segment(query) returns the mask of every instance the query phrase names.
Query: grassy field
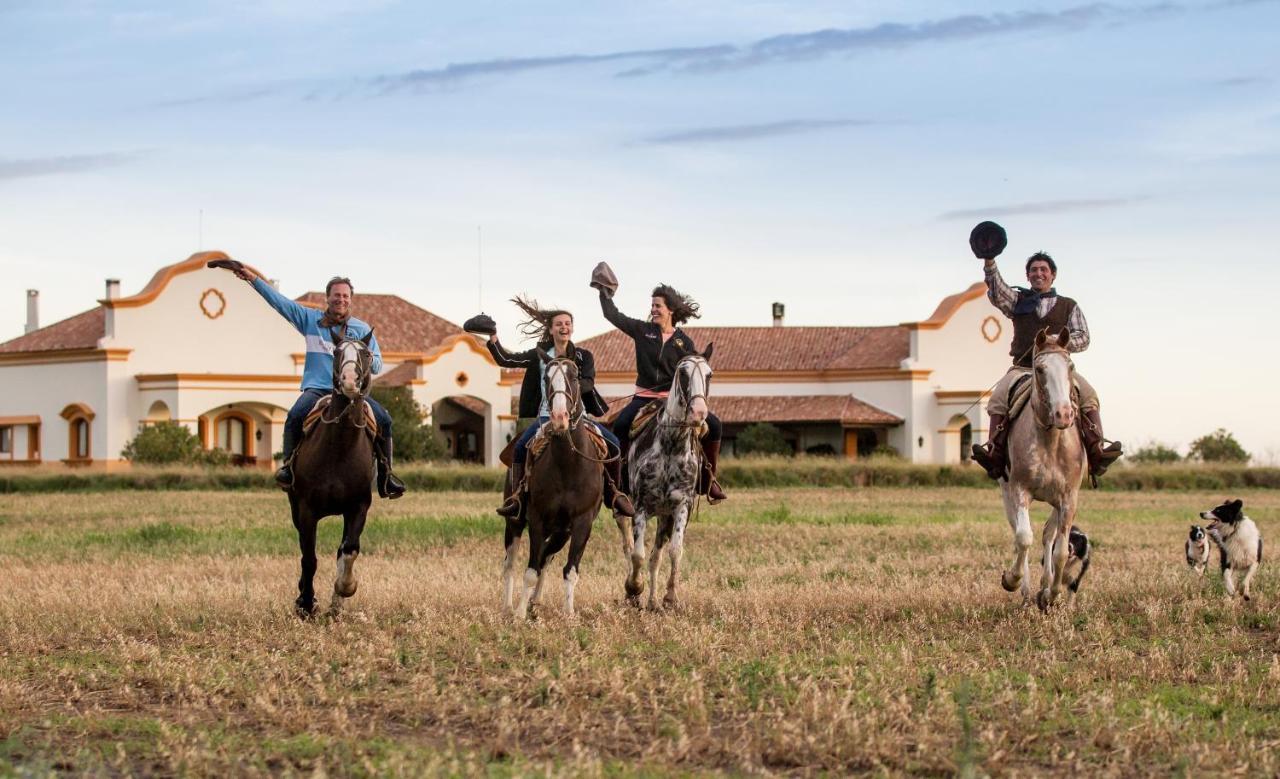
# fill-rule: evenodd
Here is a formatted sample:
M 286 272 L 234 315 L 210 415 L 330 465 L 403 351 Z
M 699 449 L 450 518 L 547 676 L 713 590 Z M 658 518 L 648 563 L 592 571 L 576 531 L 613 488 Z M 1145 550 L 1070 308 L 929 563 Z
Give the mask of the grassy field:
M 1280 769 L 1279 575 L 1264 561 L 1251 604 L 1226 603 L 1218 575 L 1194 580 L 1181 561 L 1183 539 L 1196 510 L 1215 506 L 1224 495 L 1198 492 L 1086 493 L 1080 522 L 1095 541 L 1095 562 L 1076 602 L 1043 615 L 999 589 L 999 573 L 1010 557 L 1011 537 L 995 489 L 738 489 L 729 503 L 703 511 L 688 533 L 682 608 L 673 614 L 638 611 L 622 605 L 622 557 L 613 521 L 600 519 L 585 558 L 573 623 L 561 616 L 557 572 L 535 622 L 517 625 L 499 612 L 500 527 L 489 494 L 439 492 L 375 505 L 357 568 L 361 588 L 340 620 L 303 623 L 292 615 L 298 557 L 284 497 L 277 492 L 129 492 L 8 495 L 0 514 L 0 773 L 414 775 L 849 773 L 951 775 L 1275 775 Z M 1240 493 L 1269 543 L 1280 491 Z M 325 520 L 317 588 L 327 603 L 340 521 Z

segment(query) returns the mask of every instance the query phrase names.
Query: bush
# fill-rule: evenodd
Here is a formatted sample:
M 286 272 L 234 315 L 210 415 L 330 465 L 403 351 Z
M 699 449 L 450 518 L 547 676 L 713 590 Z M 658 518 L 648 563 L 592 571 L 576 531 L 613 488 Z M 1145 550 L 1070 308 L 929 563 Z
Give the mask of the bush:
M 778 427 L 768 423 L 755 423 L 746 427 L 737 437 L 735 441 L 735 454 L 740 455 L 793 455 L 793 448 L 784 438 Z
M 1236 440 L 1232 434 L 1222 427 L 1214 432 L 1192 441 L 1188 454 L 1188 459 L 1195 459 L 1205 462 L 1246 463 L 1251 457 Z
M 134 438 L 128 442 L 121 452 L 122 458 L 138 464 L 166 465 L 171 464 L 204 465 L 225 465 L 229 459 L 228 453 L 218 449 L 204 450 L 198 437 L 183 425 L 172 421 L 165 421 L 142 427 Z
M 874 458 L 881 458 L 895 460 L 899 460 L 903 459 L 897 449 L 885 443 L 880 443 L 867 456 Z
M 433 426 L 423 422 L 427 414 L 423 407 L 414 400 L 409 386 L 393 387 L 374 387 L 370 393 L 373 398 L 382 404 L 392 418 L 394 433 L 394 457 L 401 462 L 448 460 L 449 454 L 446 443 Z
M 1126 459 L 1136 463 L 1151 464 L 1164 464 L 1180 462 L 1181 457 L 1175 449 L 1159 442 L 1151 442 L 1126 455 Z

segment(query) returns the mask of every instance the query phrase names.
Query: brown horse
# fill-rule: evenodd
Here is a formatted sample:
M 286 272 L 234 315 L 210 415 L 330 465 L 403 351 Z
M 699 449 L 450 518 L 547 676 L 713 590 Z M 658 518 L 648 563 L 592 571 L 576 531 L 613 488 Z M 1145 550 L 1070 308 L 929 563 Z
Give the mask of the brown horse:
M 1042 330 L 1035 339 L 1030 397 L 1026 409 L 1013 420 L 1009 435 L 1009 477 L 1000 482 L 1007 518 L 1014 533 L 1015 558 L 1010 569 L 1002 573 L 1002 586 L 1011 593 L 1021 585 L 1024 602 L 1030 601 L 1028 558 L 1033 539 L 1029 510 L 1033 499 L 1051 504 L 1053 510 L 1042 531 L 1043 567 L 1037 603 L 1042 610 L 1047 610 L 1064 588 L 1064 574 L 1068 556 L 1068 540 L 1078 508 L 1078 493 L 1086 466 L 1085 452 L 1077 426 L 1078 411 L 1072 395 L 1074 366 L 1066 349 L 1070 333 L 1064 328 L 1056 337 Z
M 541 597 L 546 565 L 549 559 L 569 542 L 568 556 L 563 572 L 565 585 L 564 609 L 567 616 L 574 616 L 574 593 L 579 574 L 579 565 L 602 502 L 601 463 L 594 458 L 595 448 L 591 439 L 580 393 L 577 367 L 573 359 L 546 357 L 543 390 L 550 412 L 541 434 L 549 437 L 545 447 L 535 458 L 531 445 L 526 472 L 529 481 L 527 515 L 529 535 L 529 557 L 520 599 L 513 610 L 517 617 L 525 619 Z M 527 521 L 518 517 L 507 521 L 505 535 L 506 557 L 504 563 L 504 602 L 510 609 L 514 586 L 515 548 Z
M 334 358 L 333 391 L 319 421 L 297 446 L 294 458 L 294 482 L 289 494 L 293 523 L 298 532 L 301 555 L 301 577 L 298 584 L 299 594 L 295 604 L 298 615 L 306 619 L 316 613 L 313 581 L 317 565 L 315 549 L 317 524 L 322 517 L 340 515 L 344 518 L 343 540 L 337 552 L 337 573 L 329 614 L 338 615 L 344 601 L 355 593 L 357 584 L 354 574 L 354 562 L 359 553 L 360 539 L 371 503 L 375 472 L 373 434 L 366 411 L 371 375 L 372 355 L 368 347 L 373 332 L 361 339 L 346 339 L 331 330 L 335 345 Z

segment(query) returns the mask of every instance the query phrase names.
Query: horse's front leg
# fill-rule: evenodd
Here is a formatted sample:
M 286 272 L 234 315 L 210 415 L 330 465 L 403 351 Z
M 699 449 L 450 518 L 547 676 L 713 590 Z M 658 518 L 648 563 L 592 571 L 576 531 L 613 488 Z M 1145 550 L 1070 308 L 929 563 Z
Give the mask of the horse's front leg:
M 1067 572 L 1067 565 L 1070 551 L 1069 546 L 1070 532 L 1074 521 L 1075 513 L 1074 502 L 1065 502 L 1053 513 L 1056 521 L 1057 536 L 1054 547 L 1055 567 L 1055 575 L 1051 595 L 1051 602 L 1056 601 L 1062 594 L 1068 583 Z
M 1034 539 L 1031 525 L 1029 508 L 1031 499 L 1029 491 L 1005 481 L 1002 485 L 1002 497 L 1007 519 L 1014 534 L 1014 558 L 1009 569 L 1003 572 L 1001 579 L 1002 586 L 1006 591 L 1013 592 L 1021 586 L 1024 604 L 1030 601 L 1029 569 L 1029 549 Z
M 1046 611 L 1053 602 L 1055 583 L 1059 581 L 1061 570 L 1057 565 L 1057 551 L 1056 547 L 1061 544 L 1065 556 L 1065 539 L 1060 538 L 1059 510 L 1055 509 L 1045 523 L 1042 533 L 1043 554 L 1042 559 L 1042 572 L 1039 591 L 1037 598 L 1037 604 L 1042 611 Z
M 543 549 L 545 541 L 541 521 L 530 518 L 529 527 L 529 552 L 527 568 L 524 574 L 523 585 L 521 596 L 515 611 L 515 616 L 522 621 L 528 617 L 530 603 L 538 582 L 540 564 L 544 558 Z
M 299 595 L 295 602 L 295 609 L 300 618 L 307 619 L 314 615 L 316 610 L 313 583 L 317 562 L 315 550 L 317 520 L 302 508 L 291 493 L 291 507 L 293 522 L 298 533 L 301 562 L 301 573 L 298 584 Z
M 515 576 L 516 558 L 521 535 L 524 529 L 525 523 L 517 519 L 507 519 L 504 537 L 505 555 L 502 567 L 503 587 L 503 610 L 507 613 L 514 613 L 515 605 L 515 593 L 517 585 Z
M 571 531 L 572 535 L 566 562 L 563 570 L 564 580 L 564 610 L 566 615 L 571 618 L 575 616 L 574 598 L 576 585 L 579 578 L 579 567 L 585 548 L 590 536 L 593 521 L 598 509 L 597 507 L 588 514 L 577 518 L 573 521 Z
M 537 565 L 538 577 L 530 604 L 531 609 L 540 605 L 543 588 L 546 580 L 547 562 L 564 547 L 569 538 L 569 532 L 565 530 L 557 530 L 547 539 L 543 546 L 542 555 Z
M 367 517 L 368 505 L 366 504 L 345 512 L 343 538 L 337 553 L 336 572 L 333 595 L 329 609 L 329 616 L 338 616 L 346 599 L 354 595 L 358 585 L 354 572 L 354 564 L 360 550 L 360 539 Z
M 674 515 L 674 526 L 667 547 L 670 564 L 670 571 L 666 594 L 663 601 L 664 608 L 676 608 L 679 604 L 677 589 L 679 574 L 679 568 L 683 551 L 683 539 L 687 523 L 689 511 L 689 505 L 686 501 L 678 507 Z
M 671 536 L 671 527 L 672 519 L 668 515 L 659 518 L 655 536 L 655 543 L 649 558 L 649 582 L 650 586 L 647 605 L 650 610 L 656 610 L 657 574 L 661 561 L 663 548 Z
M 638 508 L 632 522 L 631 549 L 629 560 L 630 569 L 625 584 L 625 591 L 628 603 L 639 607 L 639 599 L 644 589 L 642 574 L 646 558 L 645 541 L 645 534 L 647 519 L 645 511 Z

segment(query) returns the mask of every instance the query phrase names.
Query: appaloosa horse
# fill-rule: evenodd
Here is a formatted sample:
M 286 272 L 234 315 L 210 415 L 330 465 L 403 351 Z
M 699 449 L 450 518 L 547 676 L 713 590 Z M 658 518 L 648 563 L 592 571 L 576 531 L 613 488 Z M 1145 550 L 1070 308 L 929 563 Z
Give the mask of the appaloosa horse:
M 361 535 L 372 499 L 375 470 L 373 421 L 365 400 L 370 388 L 372 355 L 368 347 L 373 332 L 359 340 L 347 339 L 333 330 L 334 356 L 333 392 L 319 402 L 328 404 L 320 413 L 319 419 L 298 445 L 294 457 L 294 480 L 289 496 L 293 522 L 298 532 L 301 552 L 301 574 L 296 608 L 300 617 L 307 618 L 316 613 L 313 581 L 317 565 L 315 549 L 317 524 L 324 516 L 341 515 L 344 521 L 342 542 L 337 552 L 337 572 L 329 614 L 338 615 L 344 601 L 355 593 L 357 584 L 354 574 L 354 563 L 359 553 Z
M 685 530 L 691 510 L 697 498 L 701 458 L 700 435 L 705 432 L 705 421 L 709 412 L 708 401 L 709 383 L 712 373 L 709 362 L 713 347 L 709 345 L 705 353 L 685 356 L 677 365 L 665 404 L 651 425 L 632 441 L 629 454 L 629 472 L 636 509 L 629 534 L 624 517 L 618 519 L 625 554 L 631 566 L 624 588 L 629 603 L 637 606 L 645 585 L 641 577 L 646 559 L 645 538 L 648 517 L 658 518 L 652 555 L 649 560 L 650 588 L 648 608 L 656 609 L 656 580 L 663 547 L 667 547 L 671 568 L 663 606 L 678 607 L 677 585 Z
M 1033 370 L 1028 408 L 1012 420 L 1009 438 L 1009 474 L 1000 482 L 1007 518 L 1014 533 L 1015 558 L 1010 568 L 1001 575 L 1002 587 L 1011 592 L 1021 586 L 1024 603 L 1030 600 L 1028 557 L 1033 538 L 1029 510 L 1032 499 L 1048 503 L 1053 510 L 1043 529 L 1043 570 L 1036 604 L 1046 611 L 1063 590 L 1065 569 L 1068 558 L 1068 540 L 1078 507 L 1078 495 L 1086 464 L 1086 455 L 1076 423 L 1078 411 L 1073 399 L 1073 365 L 1066 347 L 1070 333 L 1065 328 L 1054 338 L 1045 330 L 1037 335 L 1033 352 Z
M 507 520 L 504 541 L 506 552 L 503 568 L 504 588 L 504 606 L 523 620 L 541 596 L 547 561 L 569 542 L 569 551 L 564 569 L 564 609 L 567 616 L 573 617 L 575 588 L 579 577 L 579 565 L 591 533 L 592 525 L 602 504 L 602 469 L 580 394 L 578 371 L 574 359 L 546 357 L 543 386 L 544 397 L 548 398 L 549 418 L 539 433 L 547 438 L 544 447 L 531 442 L 525 471 L 528 484 L 526 513 L 529 533 L 529 556 L 520 598 L 513 608 L 516 546 L 527 521 L 520 516 Z

